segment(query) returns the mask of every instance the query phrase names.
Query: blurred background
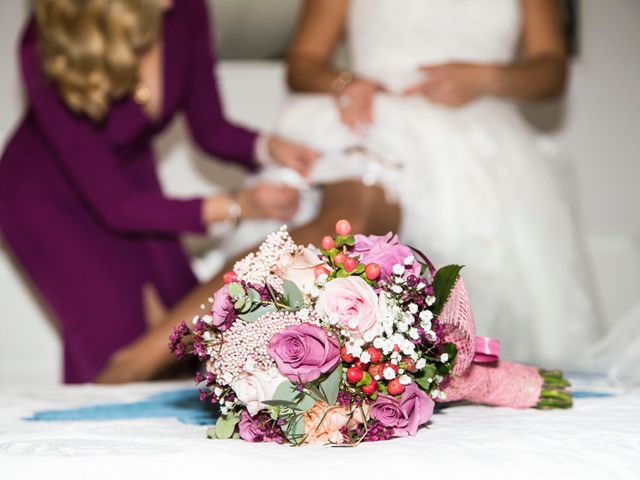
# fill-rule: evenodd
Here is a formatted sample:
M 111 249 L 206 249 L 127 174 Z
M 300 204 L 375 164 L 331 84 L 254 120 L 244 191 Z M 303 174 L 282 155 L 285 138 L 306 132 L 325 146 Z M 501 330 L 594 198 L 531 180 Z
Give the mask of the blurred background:
M 574 36 L 576 51 L 572 59 L 570 85 L 564 100 L 523 108 L 527 117 L 541 131 L 557 142 L 575 170 L 583 227 L 606 324 L 611 328 L 640 298 L 640 97 L 640 0 L 577 0 Z M 275 121 L 279 106 L 287 94 L 282 60 L 294 27 L 301 1 L 297 0 L 209 0 L 215 16 L 219 77 L 225 107 L 230 118 L 253 127 L 269 130 Z M 0 384 L 37 381 L 50 383 L 60 381 L 62 352 L 55 328 L 0 244 Z M 221 188 L 218 184 L 239 185 L 245 179 L 237 169 L 212 162 L 197 153 L 185 139 L 184 127 L 178 120 L 158 145 L 162 181 L 169 194 L 184 196 L 213 193 Z M 13 0 L 0 3 L 0 149 L 4 145 L 22 113 L 23 106 L 16 62 L 16 47 L 20 32 L 29 11 L 28 1 Z M 225 241 L 186 239 L 199 275 L 207 278 L 222 263 L 222 253 L 218 250 L 204 260 L 200 257 L 205 248 L 220 246 Z M 248 246 L 260 239 L 243 239 Z

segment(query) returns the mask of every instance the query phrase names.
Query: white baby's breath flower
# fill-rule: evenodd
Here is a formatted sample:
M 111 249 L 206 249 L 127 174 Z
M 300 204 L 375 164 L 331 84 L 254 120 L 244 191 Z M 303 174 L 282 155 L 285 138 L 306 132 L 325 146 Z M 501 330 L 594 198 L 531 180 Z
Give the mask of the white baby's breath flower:
M 394 293 L 399 294 L 403 292 L 403 288 L 401 286 L 397 285 L 393 285 L 391 288 L 391 289 Z
M 200 318 L 200 317 L 196 315 L 197 316 L 194 316 L 192 320 L 192 324 L 197 324 L 197 323 Z
M 399 382 L 403 385 L 408 385 L 413 382 L 412 381 L 411 377 L 408 375 L 404 374 L 399 377 Z
M 211 332 L 207 331 L 205 331 L 202 337 L 204 341 L 210 341 L 212 339 L 212 335 Z
M 248 372 L 253 372 L 255 369 L 255 362 L 253 358 L 249 357 L 248 357 L 246 361 L 244 366 L 244 370 Z
M 303 308 L 297 312 L 297 316 L 300 320 L 304 321 L 308 320 L 310 315 L 310 311 L 308 309 L 304 308 Z
M 417 305 L 414 303 L 410 303 L 408 307 L 409 312 L 412 314 L 416 314 L 418 311 L 418 305 Z
M 413 255 L 408 255 L 410 256 L 405 257 L 403 263 L 405 264 L 403 265 L 410 266 L 414 264 L 415 259 Z
M 433 313 L 429 310 L 424 310 L 420 312 L 419 317 L 422 322 L 431 321 L 433 318 Z
M 224 380 L 225 384 L 229 384 L 231 383 L 233 379 L 233 375 L 229 372 L 225 372 L 223 375 L 223 382 Z
M 438 394 L 439 399 L 444 400 L 446 400 L 447 396 L 447 393 L 443 391 L 440 391 L 439 396 Z
M 396 374 L 394 369 L 390 367 L 386 367 L 383 371 L 383 377 L 387 380 L 391 380 L 395 378 Z
M 438 389 L 434 389 L 431 393 L 431 395 L 433 399 L 437 399 L 439 397 L 440 393 L 440 391 Z
M 418 370 L 422 370 L 426 365 L 426 361 L 424 358 L 420 358 L 415 364 L 415 368 Z
M 446 353 L 442 353 L 440 357 L 440 361 L 444 363 L 448 361 L 449 359 L 449 355 Z
M 360 360 L 365 364 L 370 363 L 371 359 L 371 357 L 368 351 L 363 351 L 360 356 Z
M 210 325 L 211 325 L 213 318 L 211 315 L 204 315 L 202 318 L 202 320 L 205 324 Z
M 213 391 L 213 392 L 216 397 L 220 397 L 221 396 L 223 392 L 222 388 L 218 387 L 215 387 Z
M 409 337 L 415 340 L 417 340 L 420 336 L 418 330 L 415 328 L 410 328 L 408 332 Z
M 222 415 L 226 415 L 228 412 L 228 408 L 226 406 L 222 405 L 220 407 L 220 411 Z
M 416 287 L 416 288 L 418 291 L 424 289 L 426 285 L 422 282 L 420 282 Z
M 429 295 L 431 296 L 427 296 L 426 301 L 428 306 L 432 306 L 435 302 L 436 300 L 435 296 Z
M 406 281 L 404 277 L 395 277 L 394 281 L 395 283 L 400 285 L 406 283 Z
M 382 349 L 384 345 L 385 341 L 382 337 L 378 337 L 373 340 L 373 346 L 378 349 Z
M 400 264 L 395 264 L 394 266 L 393 264 L 392 270 L 394 274 L 399 276 L 404 274 L 405 272 L 405 267 Z

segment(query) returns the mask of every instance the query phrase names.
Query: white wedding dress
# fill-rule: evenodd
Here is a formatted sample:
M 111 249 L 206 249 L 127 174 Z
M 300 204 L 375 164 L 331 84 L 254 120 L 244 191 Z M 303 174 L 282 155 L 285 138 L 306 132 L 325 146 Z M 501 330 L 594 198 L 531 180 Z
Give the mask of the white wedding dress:
M 383 185 L 390 196 L 398 199 L 403 210 L 401 240 L 424 251 L 437 265 L 464 263 L 463 275 L 470 292 L 479 334 L 494 336 L 502 341 L 504 356 L 545 366 L 570 368 L 579 366 L 588 348 L 600 334 L 584 257 L 568 196 L 561 180 L 560 158 L 554 154 L 553 144 L 538 137 L 511 102 L 487 97 L 458 110 L 436 105 L 419 96 L 405 97 L 397 93 L 420 80 L 419 66 L 449 62 L 498 63 L 511 61 L 519 39 L 522 19 L 519 0 L 351 0 L 347 31 L 352 71 L 359 75 L 385 84 L 391 93 L 379 94 L 375 100 L 375 123 L 365 135 L 355 135 L 340 122 L 335 100 L 327 95 L 292 95 L 283 110 L 277 130 L 280 135 L 309 144 L 325 153 L 313 175 L 318 183 L 334 182 L 353 177 Z

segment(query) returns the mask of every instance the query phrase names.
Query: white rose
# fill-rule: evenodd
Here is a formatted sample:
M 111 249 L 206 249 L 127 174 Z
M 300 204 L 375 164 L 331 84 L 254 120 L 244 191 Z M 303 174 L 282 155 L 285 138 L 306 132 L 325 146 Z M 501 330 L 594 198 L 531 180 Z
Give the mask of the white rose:
M 278 386 L 287 379 L 280 374 L 272 375 L 268 372 L 258 370 L 251 373 L 243 372 L 232 381 L 230 385 L 234 391 L 239 401 L 246 406 L 248 412 L 252 417 L 259 411 L 267 407 L 262 402 L 267 401 L 272 399 Z

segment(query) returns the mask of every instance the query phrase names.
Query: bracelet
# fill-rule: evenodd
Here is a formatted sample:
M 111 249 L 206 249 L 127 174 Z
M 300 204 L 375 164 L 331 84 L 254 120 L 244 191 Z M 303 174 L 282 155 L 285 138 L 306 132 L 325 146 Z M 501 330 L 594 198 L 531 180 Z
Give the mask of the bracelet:
M 354 78 L 351 72 L 344 70 L 339 73 L 332 81 L 332 89 L 336 92 L 342 92 L 347 86 L 353 82 Z
M 239 223 L 242 212 L 241 206 L 237 200 L 237 192 L 229 192 L 229 202 L 227 208 L 227 221 L 232 227 L 236 227 Z

